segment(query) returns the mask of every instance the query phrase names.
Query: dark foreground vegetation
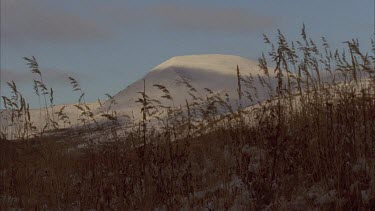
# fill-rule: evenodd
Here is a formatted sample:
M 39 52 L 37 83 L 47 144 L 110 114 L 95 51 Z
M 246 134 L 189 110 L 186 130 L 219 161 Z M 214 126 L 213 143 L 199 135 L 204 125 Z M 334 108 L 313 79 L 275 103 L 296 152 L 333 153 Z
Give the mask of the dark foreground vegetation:
M 117 136 L 114 128 L 118 124 L 116 113 L 110 112 L 101 115 L 113 123 L 112 128 L 100 129 L 100 123 L 90 119 L 94 117 L 80 97 L 79 104 L 82 108 L 82 118 L 93 125 L 81 128 L 79 133 L 71 131 L 47 135 L 32 126 L 27 118 L 27 106 L 18 106 L 22 97 L 4 100 L 16 120 L 23 119 L 24 126 L 18 130 L 3 130 L 3 137 L 0 143 L 0 201 L 2 210 L 12 208 L 66 210 L 78 209 L 149 210 L 159 209 L 174 210 L 182 209 L 233 210 L 304 210 L 308 209 L 341 210 L 370 210 L 375 208 L 375 44 L 371 41 L 372 49 L 370 54 L 361 53 L 358 42 L 354 40 L 345 43 L 346 49 L 342 51 L 332 51 L 324 38 L 319 46 L 307 37 L 303 27 L 301 41 L 288 42 L 279 31 L 275 44 L 265 35 L 265 42 L 270 45 L 271 52 L 259 59 L 259 67 L 267 77 L 241 76 L 238 69 L 238 112 L 218 96 L 208 94 L 206 99 L 187 102 L 184 108 L 163 107 L 154 100 L 148 98 L 147 93 L 141 92 L 139 102 L 143 116 L 141 120 L 131 122 L 125 136 Z M 241 97 L 256 98 L 256 90 L 251 89 L 253 80 L 260 80 L 273 96 L 270 100 L 244 109 L 241 105 Z M 150 126 L 148 120 L 152 118 L 157 108 L 167 110 L 167 115 L 159 120 L 158 127 Z M 93 133 L 100 130 L 104 139 L 111 137 L 111 141 L 91 143 L 84 134 Z M 5 140 L 5 131 L 17 131 L 19 140 Z M 167 88 L 161 85 L 156 85 L 164 93 L 163 98 L 170 99 Z M 269 71 L 276 72 L 276 85 L 271 85 Z M 33 130 L 38 132 L 36 137 L 29 137 L 27 130 Z M 194 96 L 194 88 L 187 83 L 187 87 Z M 46 87 L 44 97 L 52 95 Z M 50 118 L 46 117 L 46 122 L 55 122 Z M 49 123 L 44 129 L 57 124 Z

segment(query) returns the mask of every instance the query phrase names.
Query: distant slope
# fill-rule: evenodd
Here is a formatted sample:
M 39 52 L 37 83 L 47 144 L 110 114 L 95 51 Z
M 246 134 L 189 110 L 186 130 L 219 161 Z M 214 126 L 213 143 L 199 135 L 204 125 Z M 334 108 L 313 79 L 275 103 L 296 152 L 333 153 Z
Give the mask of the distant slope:
M 242 82 L 242 91 L 244 95 L 241 102 L 244 107 L 269 98 L 268 89 L 262 86 L 258 79 L 258 75 L 263 76 L 265 75 L 259 70 L 258 63 L 239 56 L 214 54 L 208 54 L 204 55 L 198 55 L 180 56 L 174 57 L 162 63 L 151 70 L 142 78 L 136 81 L 115 95 L 113 99 L 117 104 L 111 104 L 111 100 L 106 101 L 101 107 L 98 103 L 88 103 L 87 105 L 94 114 L 95 119 L 101 123 L 107 119 L 100 115 L 109 111 L 116 111 L 119 118 L 125 115 L 133 116 L 136 120 L 141 117 L 141 105 L 135 101 L 142 96 L 138 93 L 143 91 L 145 80 L 146 88 L 146 94 L 152 99 L 160 100 L 164 106 L 184 106 L 186 101 L 191 102 L 192 98 L 186 85 L 180 82 L 186 81 L 196 89 L 195 96 L 205 99 L 210 94 L 205 88 L 212 90 L 212 92 L 219 95 L 223 99 L 228 99 L 234 110 L 238 105 L 238 84 L 236 67 L 239 66 L 241 75 L 244 79 L 251 74 L 253 77 L 253 85 L 258 91 L 258 97 L 253 96 L 255 100 L 252 102 L 245 97 L 247 91 L 253 92 L 253 90 L 246 87 L 244 82 Z M 67 117 L 70 119 L 71 124 L 67 124 L 60 120 L 56 113 L 53 119 L 59 124 L 58 128 L 72 127 L 82 125 L 79 119 L 82 112 L 77 109 L 74 104 L 68 104 L 66 105 L 57 105 L 53 107 L 53 113 L 57 112 L 63 107 Z M 33 109 L 29 112 L 34 126 L 39 130 L 45 126 L 46 120 L 45 115 L 47 109 Z M 11 118 L 7 110 L 0 111 L 0 126 L 6 130 L 11 123 Z M 157 84 L 162 85 L 168 89 L 173 101 L 162 98 L 163 92 L 153 85 Z M 271 74 L 271 84 L 275 76 Z M 52 114 L 52 109 L 48 108 L 49 113 Z M 15 126 L 10 130 L 14 130 L 17 126 Z
M 45 127 L 46 121 L 47 123 L 46 117 L 47 109 L 51 119 L 53 119 L 57 124 L 58 122 L 57 128 L 67 128 L 82 125 L 79 119 L 82 112 L 75 106 L 79 104 L 62 104 L 60 105 L 56 105 L 51 108 L 51 107 L 39 109 L 30 109 L 30 117 L 32 124 L 36 127 L 38 131 Z M 12 125 L 11 111 L 7 110 L 0 110 L 0 123 L 1 131 L 5 133 L 6 130 L 13 131 L 17 129 L 18 125 L 16 124 Z M 91 110 L 96 110 L 99 106 L 98 101 L 93 103 L 86 103 L 87 107 Z M 57 113 L 62 109 L 62 113 L 66 115 L 66 121 L 59 118 Z M 52 118 L 52 113 L 54 114 Z M 49 127 L 52 128 L 52 126 Z M 12 137 L 7 137 L 10 138 Z
M 258 90 L 258 98 L 254 98 L 254 102 L 261 101 L 269 97 L 268 96 L 266 88 L 262 87 L 258 79 L 258 75 L 265 76 L 259 69 L 257 62 L 238 56 L 231 55 L 209 54 L 205 55 L 198 55 L 180 56 L 174 57 L 158 65 L 142 78 L 129 86 L 115 95 L 114 100 L 118 103 L 112 106 L 108 101 L 96 112 L 104 111 L 110 108 L 120 113 L 129 115 L 133 113 L 137 118 L 140 113 L 139 104 L 134 102 L 141 96 L 139 92 L 143 91 L 144 81 L 146 85 L 146 93 L 150 98 L 160 100 L 163 104 L 168 105 L 174 104 L 174 106 L 184 105 L 186 100 L 191 101 L 192 97 L 188 93 L 188 88 L 180 82 L 184 80 L 191 84 L 197 91 L 199 96 L 203 98 L 209 93 L 204 88 L 208 88 L 215 93 L 219 93 L 224 98 L 225 94 L 229 95 L 230 102 L 235 108 L 238 104 L 238 87 L 236 67 L 238 65 L 242 76 L 245 77 L 252 73 L 254 80 L 253 84 Z M 160 97 L 163 93 L 154 86 L 156 83 L 165 86 L 170 92 L 173 99 L 173 103 Z M 246 106 L 252 103 L 245 97 L 243 97 L 242 104 Z M 244 92 L 246 87 L 242 87 Z

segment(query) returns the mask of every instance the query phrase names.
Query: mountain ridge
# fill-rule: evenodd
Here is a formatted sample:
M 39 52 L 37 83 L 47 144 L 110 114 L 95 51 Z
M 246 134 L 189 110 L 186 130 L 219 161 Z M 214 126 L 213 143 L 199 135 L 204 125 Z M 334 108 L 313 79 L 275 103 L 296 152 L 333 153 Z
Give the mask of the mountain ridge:
M 119 113 L 129 114 L 139 110 L 139 106 L 135 102 L 140 96 L 139 92 L 142 92 L 145 82 L 146 93 L 150 98 L 159 100 L 162 93 L 154 85 L 163 85 L 169 90 L 175 106 L 184 105 L 186 100 L 190 101 L 191 97 L 187 91 L 187 88 L 180 82 L 184 80 L 191 84 L 197 91 L 200 95 L 205 96 L 207 88 L 216 93 L 229 94 L 232 105 L 235 105 L 238 97 L 237 89 L 238 81 L 236 68 L 239 66 L 240 74 L 244 76 L 251 74 L 255 77 L 258 75 L 265 76 L 259 69 L 257 62 L 245 58 L 240 56 L 220 54 L 201 54 L 199 55 L 190 55 L 173 57 L 158 65 L 149 71 L 145 76 L 131 84 L 113 96 L 113 99 L 118 103 L 115 105 L 110 105 L 110 101 L 105 102 L 102 107 L 98 109 L 98 113 L 110 107 Z M 254 80 L 254 86 L 260 89 L 259 100 L 263 100 L 267 98 L 267 94 L 260 84 L 258 80 Z M 248 99 L 244 99 L 244 105 L 249 105 Z M 168 100 L 162 100 L 162 103 L 169 104 Z

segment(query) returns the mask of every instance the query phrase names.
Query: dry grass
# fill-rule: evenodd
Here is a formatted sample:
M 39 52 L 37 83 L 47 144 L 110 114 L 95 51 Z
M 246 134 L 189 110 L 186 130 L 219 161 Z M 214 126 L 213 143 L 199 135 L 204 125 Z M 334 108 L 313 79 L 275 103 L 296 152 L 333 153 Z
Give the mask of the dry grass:
M 250 108 L 242 108 L 241 98 L 246 97 L 256 100 L 256 91 L 252 87 L 255 76 L 243 77 L 237 68 L 239 111 L 235 112 L 228 102 L 208 89 L 206 99 L 195 98 L 196 90 L 188 82 L 183 81 L 194 100 L 186 102 L 186 106 L 177 108 L 164 106 L 156 99 L 149 99 L 146 90 L 141 91 L 139 101 L 143 118 L 139 122 L 132 120 L 124 138 L 117 136 L 117 113 L 109 111 L 102 115 L 112 122 L 112 129 L 108 129 L 96 122 L 91 111 L 86 108 L 82 92 L 77 81 L 71 79 L 73 88 L 81 93 L 79 101 L 85 126 L 80 134 L 85 134 L 100 131 L 106 137 L 111 137 L 113 141 L 94 144 L 89 144 L 83 135 L 70 131 L 62 136 L 58 133 L 46 135 L 41 130 L 35 133 L 39 136 L 32 138 L 28 135 L 12 134 L 20 140 L 0 140 L 0 174 L 1 180 L 0 193 L 2 209 L 16 208 L 33 209 L 108 209 L 149 210 L 158 208 L 171 210 L 182 209 L 210 209 L 254 210 L 265 209 L 290 210 L 313 209 L 371 209 L 375 207 L 375 87 L 374 73 L 375 47 L 372 41 L 372 55 L 361 53 L 358 43 L 354 40 L 346 43 L 348 47 L 345 52 L 331 51 L 324 37 L 320 48 L 308 38 L 303 26 L 301 41 L 290 42 L 279 32 L 274 45 L 265 35 L 265 42 L 270 45 L 269 59 L 263 55 L 259 60 L 259 65 L 266 77 L 257 77 L 274 98 Z M 28 113 L 11 103 L 7 106 L 12 113 L 18 114 L 18 123 Z M 161 97 L 173 101 L 167 88 L 162 85 L 154 85 L 163 93 Z M 270 84 L 269 71 L 277 73 L 275 87 Z M 154 118 L 158 119 L 158 127 L 147 122 Z M 14 97 L 5 102 L 18 102 L 20 98 Z M 161 112 L 168 114 L 161 118 L 156 115 Z M 47 122 L 57 122 L 46 115 Z M 14 132 L 18 130 L 4 130 L 3 133 Z M 76 147 L 83 143 L 88 144 L 83 148 Z M 268 70 L 269 66 L 275 66 L 274 70 Z M 23 133 L 28 127 L 19 130 Z M 20 96 L 16 90 L 13 95 Z

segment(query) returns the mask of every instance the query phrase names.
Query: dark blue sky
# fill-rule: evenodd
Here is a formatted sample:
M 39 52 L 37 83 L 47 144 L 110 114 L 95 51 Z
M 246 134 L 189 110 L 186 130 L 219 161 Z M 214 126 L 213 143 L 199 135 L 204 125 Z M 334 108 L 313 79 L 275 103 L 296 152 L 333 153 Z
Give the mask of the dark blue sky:
M 32 93 L 32 76 L 28 71 L 22 56 L 35 56 L 39 62 L 43 73 L 47 79 L 47 84 L 55 89 L 56 103 L 72 103 L 79 96 L 70 92 L 67 76 L 77 77 L 85 91 L 87 100 L 92 101 L 104 97 L 105 93 L 114 94 L 141 77 L 155 66 L 173 56 L 181 55 L 215 53 L 240 55 L 254 60 L 266 49 L 262 39 L 262 33 L 274 36 L 278 28 L 291 40 L 299 37 L 301 25 L 305 23 L 308 33 L 315 39 L 325 36 L 332 45 L 342 47 L 341 42 L 357 37 L 364 48 L 368 47 L 373 34 L 374 20 L 374 0 L 251 0 L 206 0 L 175 1 L 161 0 L 148 1 L 92 0 L 1 0 L 1 95 L 9 94 L 4 81 L 13 80 L 19 84 L 20 90 L 28 96 Z M 33 107 L 38 102 L 29 97 Z

